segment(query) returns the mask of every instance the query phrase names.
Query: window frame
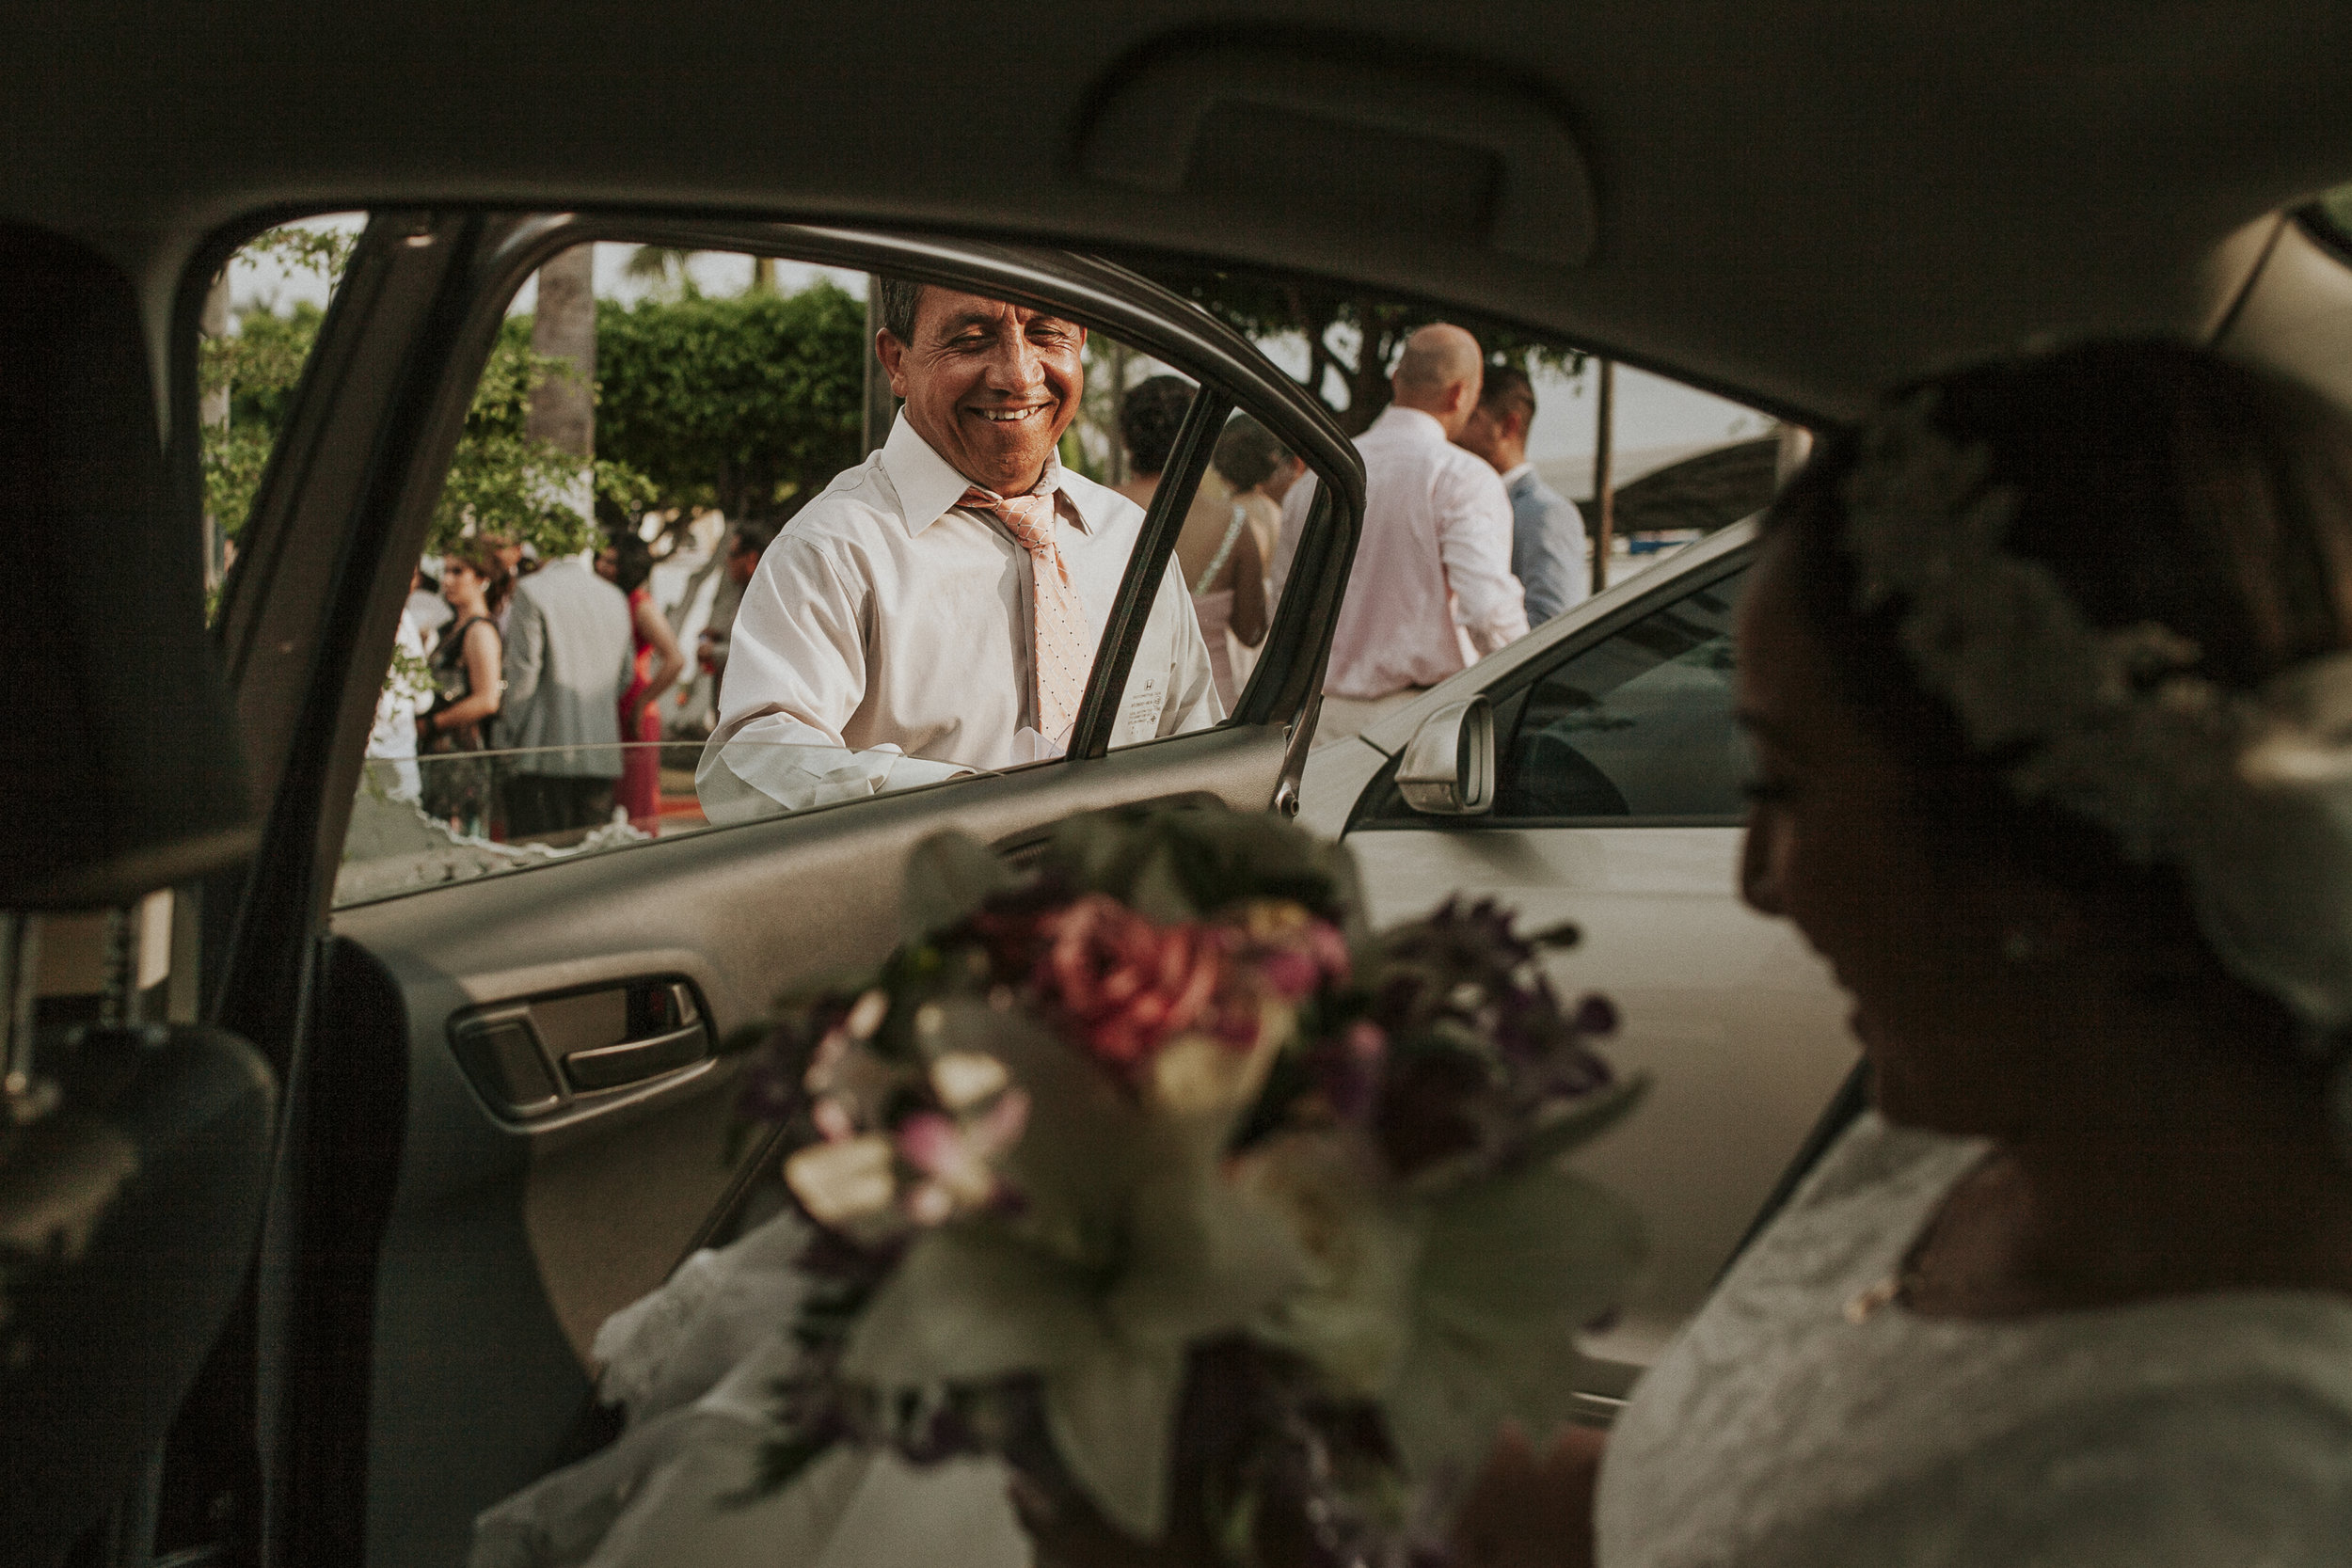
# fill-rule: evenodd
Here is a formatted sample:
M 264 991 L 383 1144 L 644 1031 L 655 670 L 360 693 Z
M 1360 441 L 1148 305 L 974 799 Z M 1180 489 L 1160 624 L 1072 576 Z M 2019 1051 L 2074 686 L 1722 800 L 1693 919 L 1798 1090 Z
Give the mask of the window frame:
M 363 743 L 326 755 L 313 743 L 321 730 L 367 732 L 404 594 L 358 558 L 420 546 L 479 379 L 516 291 L 549 257 L 584 243 L 634 243 L 779 257 L 954 287 L 1049 309 L 1171 365 L 1200 387 L 1104 627 L 1075 743 L 1060 763 L 1100 760 L 1109 749 L 1123 687 L 1188 504 L 1230 408 L 1249 412 L 1319 474 L 1318 505 L 1299 550 L 1300 580 L 1317 585 L 1277 607 L 1260 664 L 1218 729 L 1290 724 L 1283 784 L 1295 793 L 1324 661 L 1362 512 L 1361 461 L 1337 425 L 1245 338 L 1197 306 L 1118 264 L 1076 253 L 886 230 L 836 229 L 770 220 L 699 219 L 648 212 L 564 213 L 508 207 L 424 213 L 387 206 L 373 209 L 297 390 L 294 420 L 270 456 L 246 531 L 248 545 L 225 586 L 219 627 L 249 736 L 262 737 L 262 789 L 311 818 L 310 864 L 273 873 L 304 881 L 312 917 L 326 919 L 361 770 Z M 365 489 L 367 516 L 332 529 L 303 488 L 316 461 L 317 384 L 341 389 L 342 367 L 320 363 L 377 325 L 385 277 L 407 281 L 403 321 L 369 387 L 395 411 L 398 477 L 378 469 Z M 247 686 L 255 649 L 296 653 L 268 689 Z M 246 218 L 206 251 L 216 263 L 270 223 Z M 298 559 L 306 591 L 287 594 L 273 588 L 284 557 Z M 192 346 L 200 291 L 189 288 L 178 328 Z M 320 678 L 327 666 L 377 670 L 373 683 Z M 383 462 L 381 432 L 374 451 L 342 459 L 365 467 Z M 301 627 L 294 639 L 265 629 L 272 622 Z M 321 597 L 341 599 L 337 612 L 317 616 Z M 193 403 L 192 374 L 180 394 Z

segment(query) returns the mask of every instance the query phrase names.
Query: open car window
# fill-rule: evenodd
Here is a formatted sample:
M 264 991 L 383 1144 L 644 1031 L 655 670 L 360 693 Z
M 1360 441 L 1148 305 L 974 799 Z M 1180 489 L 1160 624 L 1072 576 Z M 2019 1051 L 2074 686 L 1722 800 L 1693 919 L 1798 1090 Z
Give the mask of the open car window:
M 344 835 L 334 902 L 364 901 L 791 813 L 834 807 L 1210 730 L 1236 714 L 1276 620 L 1265 580 L 1282 485 L 1306 467 L 1216 376 L 1063 314 L 1054 300 L 1007 300 L 929 282 L 892 293 L 884 279 L 818 261 L 655 243 L 579 244 L 548 259 L 516 288 L 483 361 L 416 565 Z M 300 300 L 248 333 L 315 334 L 318 305 Z M 351 237 L 311 257 L 330 291 Z M 276 256 L 295 243 L 278 230 L 257 252 Z M 239 460 L 266 429 L 236 429 Z

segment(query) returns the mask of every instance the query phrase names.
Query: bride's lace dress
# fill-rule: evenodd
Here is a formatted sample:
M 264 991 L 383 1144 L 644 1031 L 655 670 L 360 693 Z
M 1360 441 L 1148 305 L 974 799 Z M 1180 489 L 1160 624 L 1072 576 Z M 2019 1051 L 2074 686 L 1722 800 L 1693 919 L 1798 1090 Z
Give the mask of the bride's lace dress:
M 961 1460 L 919 1469 L 888 1453 L 837 1449 L 815 1463 L 787 1487 L 762 1498 L 751 1496 L 770 1419 L 770 1384 L 789 1370 L 797 1353 L 788 1327 L 805 1282 L 789 1265 L 809 1239 L 805 1224 L 787 1212 L 722 1250 L 696 1253 L 663 1288 L 609 1319 L 595 1341 L 601 1396 L 628 1411 L 626 1433 L 611 1447 L 499 1504 L 477 1520 L 473 1568 L 641 1568 L 686 1562 L 718 1568 L 1028 1568 L 1032 1554 L 1005 1495 L 1007 1471 L 993 1460 Z
M 1951 1185 L 1982 1155 L 1983 1144 L 1894 1129 L 1872 1114 L 1851 1132 L 1640 1386 L 1611 1437 L 1597 1500 L 1602 1567 L 1874 1568 L 2315 1568 L 2352 1561 L 2352 1301 L 2319 1292 L 2219 1292 L 1994 1323 L 1919 1318 L 1879 1291 Z

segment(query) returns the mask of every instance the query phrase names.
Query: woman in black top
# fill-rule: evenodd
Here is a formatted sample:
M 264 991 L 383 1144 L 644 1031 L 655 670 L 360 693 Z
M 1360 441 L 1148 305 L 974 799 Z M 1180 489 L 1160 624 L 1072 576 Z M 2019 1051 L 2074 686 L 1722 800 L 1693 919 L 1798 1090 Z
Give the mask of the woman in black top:
M 440 592 L 455 611 L 454 621 L 439 641 L 431 659 L 437 689 L 433 705 L 420 720 L 420 755 L 426 758 L 485 750 L 485 725 L 499 710 L 502 687 L 502 643 L 494 617 L 511 591 L 512 578 L 495 554 L 471 541 L 444 556 Z M 493 795 L 487 761 L 426 761 L 422 782 L 425 811 L 464 832 L 485 832 Z

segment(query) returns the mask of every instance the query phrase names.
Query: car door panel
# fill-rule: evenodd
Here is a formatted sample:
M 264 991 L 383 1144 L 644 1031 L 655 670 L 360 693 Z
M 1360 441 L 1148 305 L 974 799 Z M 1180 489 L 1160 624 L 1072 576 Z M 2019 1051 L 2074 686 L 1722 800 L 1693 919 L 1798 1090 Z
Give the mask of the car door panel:
M 695 988 L 716 1040 L 750 1026 L 787 983 L 874 961 L 897 940 L 898 877 L 914 846 L 945 827 L 1017 847 L 1073 811 L 1147 800 L 1216 800 L 1238 809 L 1262 809 L 1280 775 L 1289 739 L 1278 726 L 1236 726 L 1197 736 L 654 844 L 348 909 L 334 917 L 336 940 L 380 969 L 405 1009 L 407 1091 L 400 1175 L 383 1241 L 375 1306 L 366 1511 L 368 1560 L 401 1564 L 461 1559 L 472 1514 L 555 1465 L 589 1396 L 587 1348 L 603 1319 L 667 1276 L 735 1172 L 726 1158 L 734 1061 L 724 1056 L 539 1120 L 516 1117 L 485 1099 L 453 1048 L 450 1021 L 479 1008 L 652 976 L 680 975 Z
M 543 1036 L 610 987 L 682 982 L 712 1042 L 743 1029 L 785 986 L 876 959 L 895 940 L 899 873 L 915 843 L 947 826 L 1018 850 L 1073 811 L 1152 800 L 1213 800 L 1259 811 L 1298 777 L 1308 730 L 1291 723 L 1311 700 L 1360 515 L 1361 473 L 1349 443 L 1244 340 L 1119 268 L 1053 253 L 764 224 L 463 213 L 406 215 L 372 224 L 333 304 L 254 516 L 225 623 L 249 726 L 266 736 L 277 809 L 256 882 L 215 905 L 232 934 L 229 987 L 294 1062 L 294 1100 L 260 1292 L 265 1560 L 443 1564 L 463 1559 L 476 1512 L 580 1451 L 595 1328 L 673 1269 L 739 1174 L 728 1159 L 735 1061 L 661 1037 L 578 1034 L 509 1064 L 556 1085 L 521 1093 L 451 1025 L 528 1003 Z M 1118 669 L 1132 656 L 1149 594 L 1121 590 L 1070 759 L 554 863 L 326 912 L 398 609 L 485 356 L 515 287 L 548 255 L 588 239 L 754 248 L 1054 304 L 1198 376 L 1203 384 L 1136 555 L 1164 562 L 1227 406 L 1250 411 L 1327 477 L 1304 592 L 1282 603 L 1253 678 L 1226 727 L 1109 751 Z M 642 1077 L 608 1053 L 648 1043 L 667 1053 Z

